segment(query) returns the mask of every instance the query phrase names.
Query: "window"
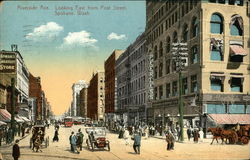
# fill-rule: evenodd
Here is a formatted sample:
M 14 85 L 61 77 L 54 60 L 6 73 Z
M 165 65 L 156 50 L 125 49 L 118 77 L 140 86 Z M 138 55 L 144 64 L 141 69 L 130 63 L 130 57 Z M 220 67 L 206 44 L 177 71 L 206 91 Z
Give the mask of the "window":
M 159 66 L 159 77 L 162 77 L 163 71 L 163 63 L 160 63 Z
M 232 36 L 242 36 L 243 34 L 243 20 L 241 16 L 237 15 L 233 15 L 231 19 L 230 26 L 230 32 Z
M 195 16 L 195 18 L 193 18 L 192 25 L 192 37 L 196 37 L 197 36 L 199 31 L 198 26 L 198 20 Z
M 241 104 L 233 104 L 228 106 L 229 108 L 228 107 L 229 111 L 228 109 L 229 113 L 236 114 L 246 113 L 245 112 L 245 106 Z
M 211 52 L 210 56 L 210 60 L 217 61 L 223 61 L 222 46 L 218 45 L 219 44 L 217 40 L 216 42 L 213 38 L 211 41 L 211 49 L 210 53 Z
M 169 98 L 171 96 L 171 88 L 170 88 L 170 83 L 166 84 L 166 98 Z M 249 112 L 250 112 L 250 109 L 249 109 Z M 250 108 L 250 107 L 249 107 Z
M 234 62 L 243 62 L 243 56 L 239 55 L 233 55 L 235 56 L 230 56 L 229 61 Z
M 188 87 L 187 78 L 183 78 L 182 83 L 183 93 L 184 95 L 188 94 Z
M 194 64 L 198 62 L 198 51 L 197 46 L 194 46 L 193 48 L 192 46 L 191 53 L 192 51 L 191 56 L 191 64 Z
M 170 72 L 170 59 L 166 60 L 166 74 L 169 74 Z
M 176 65 L 176 61 L 174 60 L 172 60 L 172 72 L 175 72 L 177 68 Z
M 157 79 L 157 65 L 154 69 L 154 79 Z
M 154 100 L 157 100 L 157 93 L 158 91 L 156 86 L 154 89 Z
M 157 60 L 158 56 L 157 50 L 157 46 L 155 46 L 154 51 L 154 60 Z
M 182 38 L 184 42 L 187 42 L 188 36 L 188 27 L 186 23 L 183 28 L 183 37 Z
M 246 113 L 250 113 L 250 105 L 247 105 L 246 108 Z
M 197 75 L 193 75 L 192 77 L 191 75 L 191 93 L 196 92 L 197 92 L 198 88 L 197 79 Z
M 163 45 L 161 41 L 160 43 L 160 48 L 159 53 L 159 57 L 162 57 L 163 55 Z
M 218 0 L 219 3 L 224 4 L 225 4 L 225 0 Z
M 163 97 L 163 86 L 159 86 L 159 99 L 162 99 Z
M 239 6 L 243 6 L 243 0 L 236 0 L 236 4 Z
M 226 106 L 222 104 L 207 104 L 207 113 L 210 114 L 225 114 L 226 112 Z
M 216 34 L 222 34 L 223 32 L 223 21 L 222 17 L 218 14 L 213 14 L 211 18 L 210 25 L 210 32 Z
M 235 0 L 229 0 L 228 4 L 229 2 L 229 5 L 235 5 Z
M 170 41 L 170 37 L 168 36 L 166 40 L 166 53 L 169 53 L 170 51 L 171 42 Z
M 173 43 L 177 43 L 178 41 L 177 33 L 176 30 L 173 34 Z
M 177 81 L 174 81 L 172 87 L 173 87 L 172 90 L 173 96 L 177 96 L 178 94 L 178 92 Z
M 243 81 L 243 77 L 241 78 L 231 77 L 230 81 L 231 85 L 230 83 L 231 91 L 234 92 L 243 92 L 243 88 L 242 85 Z
M 213 91 L 219 91 L 223 92 L 223 84 L 221 79 L 217 78 L 212 78 L 210 79 L 211 89 Z

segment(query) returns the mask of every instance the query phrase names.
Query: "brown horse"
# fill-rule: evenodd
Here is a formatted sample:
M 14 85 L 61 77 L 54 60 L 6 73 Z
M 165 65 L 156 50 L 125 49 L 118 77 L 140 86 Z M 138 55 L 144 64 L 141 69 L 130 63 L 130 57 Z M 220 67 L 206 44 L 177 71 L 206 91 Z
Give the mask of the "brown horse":
M 219 127 L 215 128 L 208 128 L 208 130 L 207 131 L 212 133 L 213 137 L 211 144 L 212 145 L 215 138 L 216 140 L 218 144 L 218 141 L 219 137 L 222 141 L 223 144 L 223 138 L 221 133 L 223 129 Z
M 219 127 L 216 128 L 210 128 L 209 127 L 208 132 L 211 132 L 213 136 L 213 141 L 212 139 L 211 145 L 212 145 L 215 138 L 218 144 L 218 139 L 219 137 L 222 141 L 222 145 L 223 144 L 225 138 L 225 142 L 226 144 L 228 140 L 230 144 L 235 144 L 238 140 L 238 136 L 236 132 L 232 130 L 225 130 Z

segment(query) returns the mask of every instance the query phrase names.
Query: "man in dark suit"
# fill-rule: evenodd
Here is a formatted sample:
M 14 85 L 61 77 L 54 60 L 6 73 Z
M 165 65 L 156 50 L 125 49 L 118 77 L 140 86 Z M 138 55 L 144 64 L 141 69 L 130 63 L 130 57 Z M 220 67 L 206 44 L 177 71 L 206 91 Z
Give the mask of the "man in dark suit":
M 140 154 L 141 139 L 141 134 L 137 131 L 136 131 L 133 138 L 134 142 L 133 147 L 134 151 L 138 154 Z
M 12 155 L 14 159 L 14 160 L 18 160 L 18 159 L 20 156 L 20 149 L 18 144 L 19 142 L 18 138 L 15 142 L 15 144 L 13 146 L 13 150 Z

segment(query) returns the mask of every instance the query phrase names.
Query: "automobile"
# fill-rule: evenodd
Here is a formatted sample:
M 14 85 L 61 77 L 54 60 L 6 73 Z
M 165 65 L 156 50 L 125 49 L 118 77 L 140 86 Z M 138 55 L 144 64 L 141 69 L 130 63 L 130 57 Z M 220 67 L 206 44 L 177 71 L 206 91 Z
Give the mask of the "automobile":
M 85 129 L 87 134 L 88 134 L 88 138 L 86 139 L 86 143 L 89 150 L 94 151 L 96 150 L 94 149 L 104 149 L 106 148 L 109 152 L 110 150 L 110 143 L 108 139 L 107 141 L 106 134 L 106 128 L 104 127 L 90 127 Z

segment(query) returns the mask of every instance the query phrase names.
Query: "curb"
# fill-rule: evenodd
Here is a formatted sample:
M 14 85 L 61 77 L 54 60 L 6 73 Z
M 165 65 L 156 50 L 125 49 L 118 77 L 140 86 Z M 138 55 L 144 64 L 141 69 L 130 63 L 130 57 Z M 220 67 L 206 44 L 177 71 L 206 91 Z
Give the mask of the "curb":
M 19 139 L 15 137 L 14 136 L 14 141 L 10 142 L 12 143 L 2 145 L 1 147 L 0 145 L 0 148 L 3 148 L 12 146 L 14 143 L 15 139 Z M 23 137 L 19 138 L 20 142 L 22 140 L 31 134 L 32 133 L 29 133 L 27 134 Z

